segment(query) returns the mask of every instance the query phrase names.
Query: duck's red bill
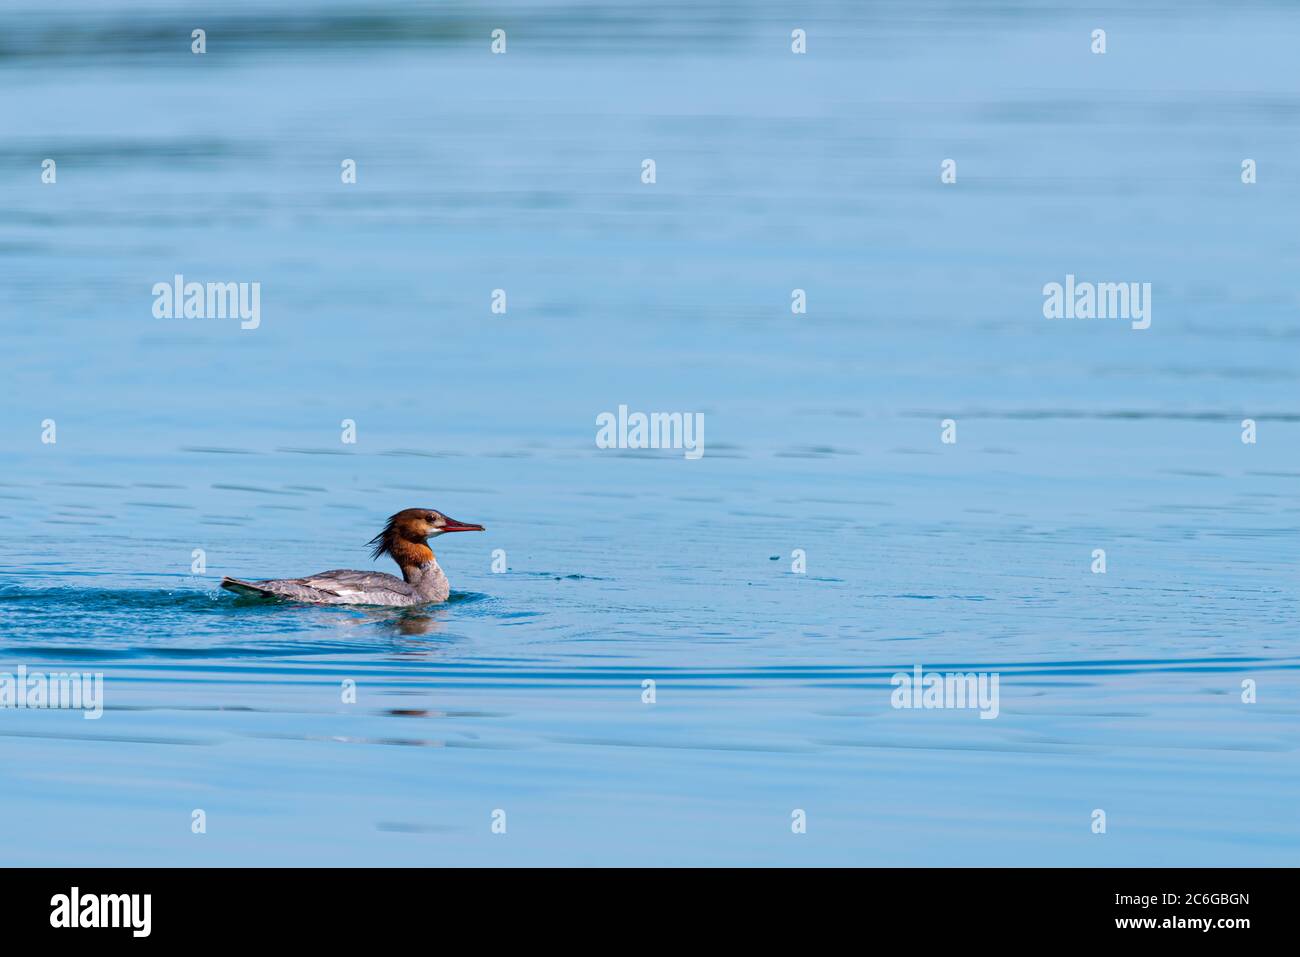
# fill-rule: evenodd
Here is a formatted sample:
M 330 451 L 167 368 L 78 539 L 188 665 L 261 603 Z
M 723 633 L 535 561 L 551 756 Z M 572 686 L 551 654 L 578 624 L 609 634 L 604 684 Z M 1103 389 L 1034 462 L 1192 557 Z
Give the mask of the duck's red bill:
M 462 523 L 448 519 L 446 524 L 437 529 L 442 532 L 481 531 L 485 530 L 483 526 L 478 524 Z

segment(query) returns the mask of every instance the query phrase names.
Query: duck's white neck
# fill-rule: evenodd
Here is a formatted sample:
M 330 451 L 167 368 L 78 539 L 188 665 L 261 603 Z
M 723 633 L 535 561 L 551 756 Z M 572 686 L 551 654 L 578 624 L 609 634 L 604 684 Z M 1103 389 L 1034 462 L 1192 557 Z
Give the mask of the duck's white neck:
M 404 578 L 421 598 L 427 601 L 445 601 L 450 595 L 450 586 L 447 577 L 432 555 L 429 560 L 417 566 L 407 566 L 402 569 Z

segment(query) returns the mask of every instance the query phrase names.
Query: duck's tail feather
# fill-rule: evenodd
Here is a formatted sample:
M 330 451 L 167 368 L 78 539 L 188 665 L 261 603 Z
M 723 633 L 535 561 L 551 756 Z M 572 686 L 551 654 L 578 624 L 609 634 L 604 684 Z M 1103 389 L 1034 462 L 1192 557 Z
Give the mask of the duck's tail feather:
M 256 584 L 232 578 L 227 576 L 221 581 L 221 587 L 241 595 L 263 597 L 279 597 L 277 593 Z

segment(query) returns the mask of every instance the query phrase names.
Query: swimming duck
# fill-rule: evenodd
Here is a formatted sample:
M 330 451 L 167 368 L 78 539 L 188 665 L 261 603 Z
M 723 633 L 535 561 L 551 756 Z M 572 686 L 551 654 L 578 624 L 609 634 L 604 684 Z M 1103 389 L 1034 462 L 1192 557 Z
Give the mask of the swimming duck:
M 446 601 L 450 593 L 449 582 L 428 545 L 428 539 L 450 532 L 483 531 L 482 525 L 459 522 L 433 509 L 410 507 L 391 516 L 383 530 L 367 544 L 373 546 L 372 559 L 388 554 L 401 568 L 402 578 L 374 571 L 333 570 L 302 578 L 274 580 L 245 581 L 228 577 L 223 578 L 221 586 L 238 594 L 277 597 L 312 603 L 362 605 L 407 606 Z

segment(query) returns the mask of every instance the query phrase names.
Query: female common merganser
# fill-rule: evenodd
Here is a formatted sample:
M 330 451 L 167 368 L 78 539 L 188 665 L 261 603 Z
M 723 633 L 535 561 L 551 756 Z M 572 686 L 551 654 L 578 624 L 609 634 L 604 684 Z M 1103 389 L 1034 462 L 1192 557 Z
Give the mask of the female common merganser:
M 383 531 L 368 543 L 373 546 L 372 559 L 388 553 L 402 569 L 403 579 L 385 573 L 348 570 L 334 570 L 303 578 L 246 582 L 228 577 L 223 578 L 222 587 L 241 594 L 282 597 L 311 603 L 404 606 L 446 601 L 450 593 L 449 583 L 426 540 L 448 532 L 483 531 L 483 526 L 458 522 L 435 510 L 411 507 L 390 517 Z

